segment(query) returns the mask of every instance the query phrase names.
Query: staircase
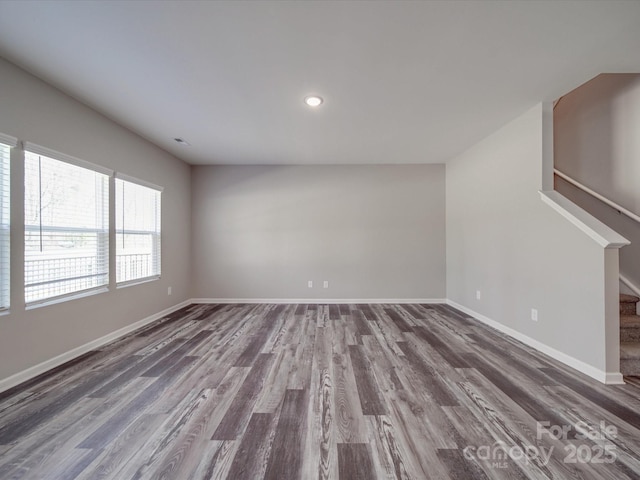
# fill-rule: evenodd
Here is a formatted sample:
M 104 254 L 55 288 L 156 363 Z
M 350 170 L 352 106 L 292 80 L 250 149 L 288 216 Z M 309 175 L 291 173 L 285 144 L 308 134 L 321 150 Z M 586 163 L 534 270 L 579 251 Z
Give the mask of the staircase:
M 630 295 L 620 294 L 620 365 L 621 373 L 626 376 L 640 376 L 640 316 L 636 314 L 636 305 L 640 298 Z

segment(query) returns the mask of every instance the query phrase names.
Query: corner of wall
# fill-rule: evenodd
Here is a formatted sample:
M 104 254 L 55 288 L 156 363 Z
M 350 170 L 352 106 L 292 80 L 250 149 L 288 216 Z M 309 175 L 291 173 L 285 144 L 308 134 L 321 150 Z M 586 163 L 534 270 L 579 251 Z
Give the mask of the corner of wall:
M 446 212 L 447 296 L 450 301 L 473 312 L 476 318 L 490 319 L 493 324 L 539 349 L 603 382 L 618 378 L 613 347 L 614 325 L 608 320 L 611 315 L 611 290 L 606 292 L 614 254 L 609 254 L 603 247 L 542 203 L 539 192 L 553 186 L 553 112 L 550 104 L 539 104 L 448 163 L 446 173 Z
M 542 106 L 542 168 L 541 189 L 544 191 L 550 191 L 554 189 L 554 141 L 553 110 L 553 102 L 543 102 Z

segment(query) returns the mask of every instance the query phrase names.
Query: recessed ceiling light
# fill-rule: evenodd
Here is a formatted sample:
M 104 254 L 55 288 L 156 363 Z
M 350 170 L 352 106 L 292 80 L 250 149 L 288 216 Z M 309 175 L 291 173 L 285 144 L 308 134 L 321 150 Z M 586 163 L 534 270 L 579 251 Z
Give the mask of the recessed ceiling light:
M 182 138 L 178 137 L 174 138 L 174 140 L 175 142 L 182 146 L 190 146 L 190 145 L 187 141 Z
M 305 104 L 311 107 L 316 107 L 320 106 L 323 102 L 322 98 L 318 96 L 307 96 L 304 100 Z

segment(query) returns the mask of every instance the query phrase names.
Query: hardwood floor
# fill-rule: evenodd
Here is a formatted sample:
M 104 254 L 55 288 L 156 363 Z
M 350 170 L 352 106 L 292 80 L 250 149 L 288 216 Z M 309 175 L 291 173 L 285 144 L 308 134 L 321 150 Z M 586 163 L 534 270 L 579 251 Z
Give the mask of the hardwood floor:
M 443 305 L 190 305 L 136 333 L 0 395 L 0 479 L 9 479 L 349 479 L 629 479 L 640 478 L 640 382 L 632 378 L 624 386 L 604 386 Z

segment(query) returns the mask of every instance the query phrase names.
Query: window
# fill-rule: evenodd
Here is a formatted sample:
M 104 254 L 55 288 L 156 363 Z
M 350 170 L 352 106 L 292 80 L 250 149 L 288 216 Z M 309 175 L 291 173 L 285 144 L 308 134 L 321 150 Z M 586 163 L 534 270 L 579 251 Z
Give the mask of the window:
M 10 157 L 11 147 L 16 145 L 15 139 L 0 134 L 0 311 L 9 308 L 10 294 Z
M 109 248 L 108 244 L 109 172 L 99 172 L 100 167 L 87 166 L 85 162 L 29 144 L 25 150 L 25 300 L 28 304 L 101 287 L 108 285 Z M 48 154 L 54 154 L 58 159 L 51 158 Z
M 115 179 L 116 243 L 116 282 L 120 284 L 124 282 L 159 277 L 161 269 L 161 190 L 157 187 L 144 186 L 134 181 L 128 181 L 119 176 Z

